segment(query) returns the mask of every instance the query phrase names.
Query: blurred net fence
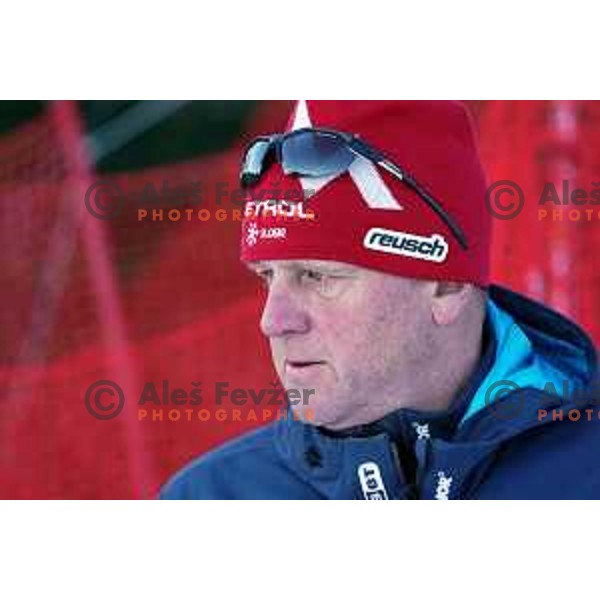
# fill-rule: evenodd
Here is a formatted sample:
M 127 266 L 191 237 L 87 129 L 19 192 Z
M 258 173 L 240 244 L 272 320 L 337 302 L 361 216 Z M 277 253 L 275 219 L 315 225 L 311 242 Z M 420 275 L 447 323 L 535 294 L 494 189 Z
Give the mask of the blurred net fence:
M 244 144 L 256 133 L 281 129 L 286 120 L 289 102 L 257 102 L 223 148 L 208 144 L 195 156 L 172 157 L 155 166 L 141 166 L 128 151 L 149 130 L 182 108 L 176 105 L 141 103 L 118 117 L 121 128 L 90 130 L 79 102 L 47 102 L 37 114 L 0 134 L 0 463 L 0 498 L 150 498 L 168 477 L 191 458 L 258 424 L 249 419 L 250 405 L 235 408 L 242 414 L 238 420 L 169 419 L 165 401 L 176 390 L 202 389 L 202 407 L 208 410 L 217 406 L 216 383 L 227 382 L 230 389 L 271 389 L 275 380 L 267 345 L 257 329 L 263 295 L 238 260 L 239 226 L 232 204 L 222 203 L 223 190 L 236 189 L 239 157 Z M 592 192 L 600 187 L 600 102 L 504 102 L 470 102 L 479 126 L 482 154 L 491 181 L 510 180 L 520 185 L 526 201 L 518 217 L 494 220 L 493 279 L 543 301 L 580 322 L 598 342 L 600 338 L 600 286 L 596 254 L 600 217 Z M 117 382 L 126 400 L 117 419 L 95 419 L 85 405 L 89 387 L 104 381 Z M 579 188 L 587 192 L 587 203 L 540 201 L 550 181 L 561 198 Z M 145 405 L 150 416 L 140 418 L 140 393 L 149 382 L 156 386 L 158 400 Z M 181 131 L 151 140 L 152 153 L 165 156 Z M 121 164 L 107 172 L 106 157 L 120 148 Z M 203 131 L 206 138 L 216 135 L 208 122 Z M 152 409 L 163 408 L 162 417 L 152 419 Z M 225 102 L 216 108 L 226 115 L 230 106 Z

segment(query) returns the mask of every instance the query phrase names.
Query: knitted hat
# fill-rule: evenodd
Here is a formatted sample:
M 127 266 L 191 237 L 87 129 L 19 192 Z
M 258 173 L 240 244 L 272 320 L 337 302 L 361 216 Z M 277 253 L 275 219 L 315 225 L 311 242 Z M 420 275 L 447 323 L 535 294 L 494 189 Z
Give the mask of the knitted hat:
M 464 232 L 468 246 L 463 248 L 448 226 L 432 208 L 404 182 L 367 159 L 357 156 L 347 171 L 338 176 L 314 178 L 285 175 L 279 163 L 272 164 L 256 185 L 248 189 L 242 226 L 241 257 L 243 261 L 286 259 L 321 259 L 345 262 L 406 277 L 471 282 L 484 286 L 488 284 L 491 228 L 491 218 L 485 207 L 486 180 L 479 158 L 471 121 L 464 105 L 458 102 L 438 101 L 298 101 L 288 123 L 287 131 L 308 127 L 332 129 L 356 135 L 411 175 L 443 208 Z

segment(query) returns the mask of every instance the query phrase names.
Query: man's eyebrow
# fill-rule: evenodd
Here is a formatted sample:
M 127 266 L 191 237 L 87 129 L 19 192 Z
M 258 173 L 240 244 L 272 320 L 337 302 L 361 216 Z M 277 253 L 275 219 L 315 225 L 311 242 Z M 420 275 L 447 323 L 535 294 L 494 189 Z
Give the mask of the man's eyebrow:
M 356 267 L 350 264 L 326 260 L 314 260 L 309 262 L 305 261 L 300 261 L 296 264 L 299 268 L 303 268 L 311 270 L 321 270 L 325 272 L 338 273 L 353 273 L 357 271 Z

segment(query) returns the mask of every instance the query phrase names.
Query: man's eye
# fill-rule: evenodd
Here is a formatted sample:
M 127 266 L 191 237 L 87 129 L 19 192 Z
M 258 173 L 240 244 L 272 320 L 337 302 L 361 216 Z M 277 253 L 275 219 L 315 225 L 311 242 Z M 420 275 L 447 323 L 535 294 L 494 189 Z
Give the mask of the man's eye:
M 321 273 L 312 270 L 306 269 L 301 273 L 300 278 L 305 281 L 309 283 L 322 283 L 327 277 Z
M 342 282 L 344 278 L 334 275 L 308 269 L 305 269 L 300 275 L 300 284 L 305 286 L 309 289 L 316 292 L 320 296 L 326 298 L 333 298 L 343 291 L 344 287 Z

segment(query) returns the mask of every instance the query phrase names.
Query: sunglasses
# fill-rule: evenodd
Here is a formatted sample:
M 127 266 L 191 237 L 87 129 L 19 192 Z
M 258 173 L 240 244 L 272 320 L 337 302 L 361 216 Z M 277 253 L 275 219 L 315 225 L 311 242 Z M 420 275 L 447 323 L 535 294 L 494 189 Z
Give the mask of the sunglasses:
M 255 138 L 246 149 L 242 163 L 240 178 L 242 188 L 251 187 L 257 184 L 270 165 L 275 161 L 280 164 L 285 175 L 296 175 L 302 177 L 331 177 L 340 175 L 347 171 L 357 156 L 363 157 L 396 177 L 417 194 L 438 216 L 450 230 L 462 248 L 466 250 L 468 246 L 466 237 L 458 224 L 430 194 L 409 174 L 379 151 L 366 143 L 356 135 L 338 131 L 320 128 L 303 128 L 283 134 L 277 134 Z

